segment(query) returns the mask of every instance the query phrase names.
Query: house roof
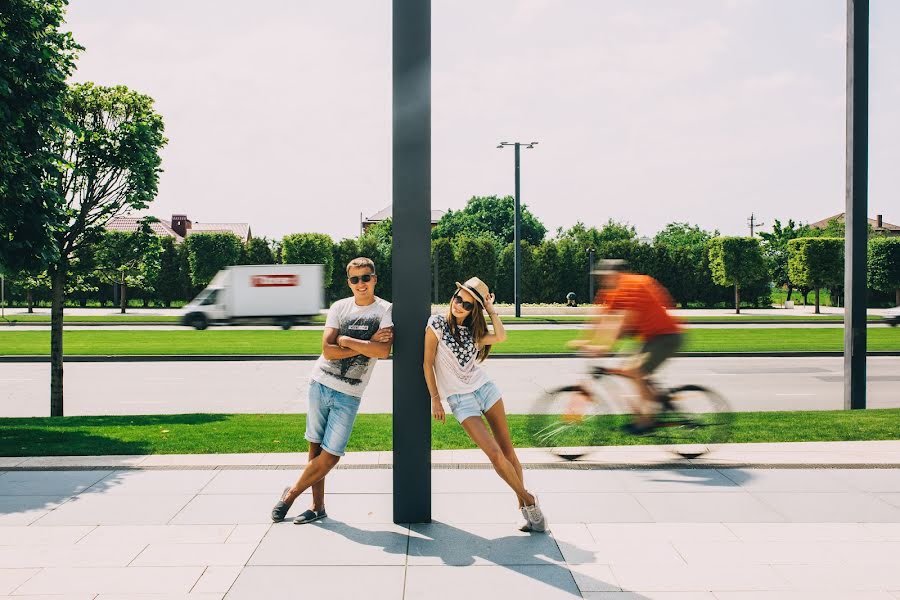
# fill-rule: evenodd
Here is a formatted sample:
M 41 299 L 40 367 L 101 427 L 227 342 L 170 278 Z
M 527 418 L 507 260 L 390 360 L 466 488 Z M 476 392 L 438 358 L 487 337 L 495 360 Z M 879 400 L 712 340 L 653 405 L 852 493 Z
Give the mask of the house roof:
M 247 223 L 204 223 L 192 222 L 190 229 L 186 230 L 188 235 L 199 233 L 233 233 L 244 241 L 250 238 L 250 225 Z
M 132 232 L 137 231 L 143 218 L 119 216 L 112 219 L 106 226 L 107 230 L 115 231 Z M 173 237 L 177 241 L 182 241 L 182 237 L 172 229 L 169 222 L 161 220 L 149 223 L 151 231 L 158 236 L 165 237 Z
M 392 217 L 392 205 L 390 205 L 364 220 L 365 223 L 375 223 L 380 222 Z M 431 209 L 431 222 L 436 224 L 445 213 L 445 211 L 435 209 Z
M 841 223 L 845 223 L 845 213 L 843 212 L 808 225 L 813 228 L 822 229 L 826 228 L 831 220 L 835 220 Z M 877 219 L 867 218 L 869 225 L 875 230 L 882 230 L 896 232 L 900 232 L 900 226 L 889 223 L 883 220 L 880 229 L 878 226 Z

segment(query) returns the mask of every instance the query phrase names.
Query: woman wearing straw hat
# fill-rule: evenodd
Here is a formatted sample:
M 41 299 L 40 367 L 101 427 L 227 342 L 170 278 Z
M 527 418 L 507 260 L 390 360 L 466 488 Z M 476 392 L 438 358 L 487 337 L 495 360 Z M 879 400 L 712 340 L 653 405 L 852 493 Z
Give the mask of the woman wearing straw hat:
M 425 339 L 424 374 L 431 397 L 433 417 L 445 423 L 445 413 L 441 400 L 446 400 L 456 418 L 470 437 L 488 457 L 497 473 L 516 492 L 520 509 L 527 522 L 520 528 L 524 531 L 545 531 L 546 524 L 536 496 L 525 490 L 522 468 L 511 442 L 506 415 L 500 391 L 478 364 L 486 359 L 493 344 L 503 342 L 506 338 L 504 327 L 493 306 L 494 296 L 479 278 L 473 276 L 463 284 L 456 283 L 457 290 L 451 299 L 449 312 L 445 315 L 433 315 L 427 323 Z M 488 330 L 483 311 L 487 311 L 491 319 L 493 334 Z M 491 428 L 489 432 L 482 419 L 483 414 Z

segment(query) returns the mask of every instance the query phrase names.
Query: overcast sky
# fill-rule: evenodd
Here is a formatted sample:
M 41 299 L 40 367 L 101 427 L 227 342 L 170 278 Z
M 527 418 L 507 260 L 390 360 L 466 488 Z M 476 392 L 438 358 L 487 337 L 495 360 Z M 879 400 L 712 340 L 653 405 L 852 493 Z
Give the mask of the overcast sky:
M 513 193 L 513 151 L 495 149 L 499 141 L 540 141 L 538 148 L 522 152 L 522 199 L 551 231 L 581 221 L 598 226 L 610 218 L 635 224 L 640 234 L 651 236 L 670 221 L 687 221 L 728 234 L 745 234 L 751 211 L 769 226 L 774 218 L 814 221 L 844 210 L 845 0 L 433 0 L 433 209 L 461 208 L 470 196 Z M 159 193 L 149 212 L 163 218 L 182 212 L 199 222 L 249 221 L 255 235 L 278 237 L 290 232 L 319 231 L 340 239 L 358 234 L 360 213 L 369 216 L 391 203 L 390 0 L 255 0 L 70 0 L 67 26 L 85 48 L 74 80 L 125 85 L 154 97 L 168 136 Z M 872 0 L 870 213 L 900 224 L 900 1 Z

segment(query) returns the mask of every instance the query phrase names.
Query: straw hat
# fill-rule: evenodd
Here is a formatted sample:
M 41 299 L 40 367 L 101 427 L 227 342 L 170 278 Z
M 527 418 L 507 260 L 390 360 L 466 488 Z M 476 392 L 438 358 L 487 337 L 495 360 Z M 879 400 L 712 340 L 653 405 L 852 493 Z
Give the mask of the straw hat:
M 484 303 L 489 294 L 489 289 L 487 285 L 477 277 L 472 277 L 462 284 L 458 282 L 456 282 L 457 289 L 464 289 L 471 294 L 476 301 L 480 304 L 483 309 L 486 307 Z

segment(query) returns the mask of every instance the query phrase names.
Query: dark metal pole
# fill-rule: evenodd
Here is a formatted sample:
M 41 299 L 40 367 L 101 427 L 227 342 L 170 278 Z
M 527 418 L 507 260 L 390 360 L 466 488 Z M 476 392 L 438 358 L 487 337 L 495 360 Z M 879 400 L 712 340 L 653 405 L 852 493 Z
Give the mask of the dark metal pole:
M 431 417 L 429 395 L 422 371 L 424 345 L 422 332 L 430 313 L 430 288 L 428 280 L 421 275 L 430 271 L 431 76 L 431 0 L 393 0 L 393 318 L 397 334 L 393 345 L 393 518 L 395 523 L 421 523 L 431 521 Z
M 514 242 L 515 246 L 514 273 L 514 287 L 515 317 L 521 317 L 521 273 L 522 269 L 521 258 L 521 234 L 520 230 L 521 220 L 520 195 L 520 143 L 515 142 L 515 200 L 514 223 Z
M 869 0 L 847 0 L 847 84 L 846 107 L 847 122 L 846 148 L 845 272 L 844 385 L 844 405 L 846 409 L 866 409 L 866 330 L 867 286 L 866 276 L 867 256 L 868 102 L 869 47 Z

